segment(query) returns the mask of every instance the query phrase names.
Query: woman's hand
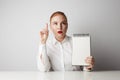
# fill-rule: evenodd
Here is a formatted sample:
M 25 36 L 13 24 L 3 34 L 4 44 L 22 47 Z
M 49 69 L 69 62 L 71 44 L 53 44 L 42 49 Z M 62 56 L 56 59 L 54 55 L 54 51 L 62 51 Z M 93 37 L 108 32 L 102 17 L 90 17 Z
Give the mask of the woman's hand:
M 85 61 L 88 65 L 89 63 L 89 66 L 86 66 L 87 71 L 88 70 L 91 70 L 94 66 L 95 61 L 93 57 L 91 56 L 90 56 L 86 58 Z
M 49 32 L 48 29 L 48 24 L 46 24 L 45 28 L 43 28 L 40 32 L 40 38 L 41 44 L 45 44 L 47 40 Z

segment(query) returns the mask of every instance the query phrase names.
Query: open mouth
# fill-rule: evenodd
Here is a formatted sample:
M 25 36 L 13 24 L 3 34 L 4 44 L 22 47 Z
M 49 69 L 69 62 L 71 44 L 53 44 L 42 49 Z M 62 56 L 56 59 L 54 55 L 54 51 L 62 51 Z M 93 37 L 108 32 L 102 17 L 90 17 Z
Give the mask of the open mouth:
M 64 33 L 62 31 L 58 31 L 59 34 Z

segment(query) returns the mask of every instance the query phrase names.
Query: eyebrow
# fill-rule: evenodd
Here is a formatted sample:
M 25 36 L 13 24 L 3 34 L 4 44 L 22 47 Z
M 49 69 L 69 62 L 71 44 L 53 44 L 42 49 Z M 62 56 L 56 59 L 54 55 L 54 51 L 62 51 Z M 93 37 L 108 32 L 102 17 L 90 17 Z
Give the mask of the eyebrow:
M 61 21 L 67 23 L 67 21 L 65 20 L 63 21 Z M 58 22 L 56 21 L 51 21 L 54 22 Z

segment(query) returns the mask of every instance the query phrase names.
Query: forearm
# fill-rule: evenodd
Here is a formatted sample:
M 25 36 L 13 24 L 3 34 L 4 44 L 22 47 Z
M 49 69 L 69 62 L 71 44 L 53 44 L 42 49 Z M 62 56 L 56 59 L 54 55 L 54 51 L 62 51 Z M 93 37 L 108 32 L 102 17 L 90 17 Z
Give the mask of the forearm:
M 47 55 L 46 46 L 46 44 L 43 44 L 39 46 L 39 50 L 38 61 L 38 67 L 40 71 L 45 71 L 43 72 L 48 71 L 49 71 L 50 67 L 51 67 L 50 64 L 49 59 Z

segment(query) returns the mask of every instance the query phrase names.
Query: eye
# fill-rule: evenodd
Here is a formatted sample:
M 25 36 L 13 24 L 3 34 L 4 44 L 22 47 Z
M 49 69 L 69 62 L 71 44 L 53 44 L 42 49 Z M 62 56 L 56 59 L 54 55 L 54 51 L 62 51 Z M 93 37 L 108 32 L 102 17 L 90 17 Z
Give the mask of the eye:
M 55 25 L 57 25 L 57 22 L 52 23 Z
M 64 25 L 67 25 L 67 23 L 65 22 L 61 23 Z

